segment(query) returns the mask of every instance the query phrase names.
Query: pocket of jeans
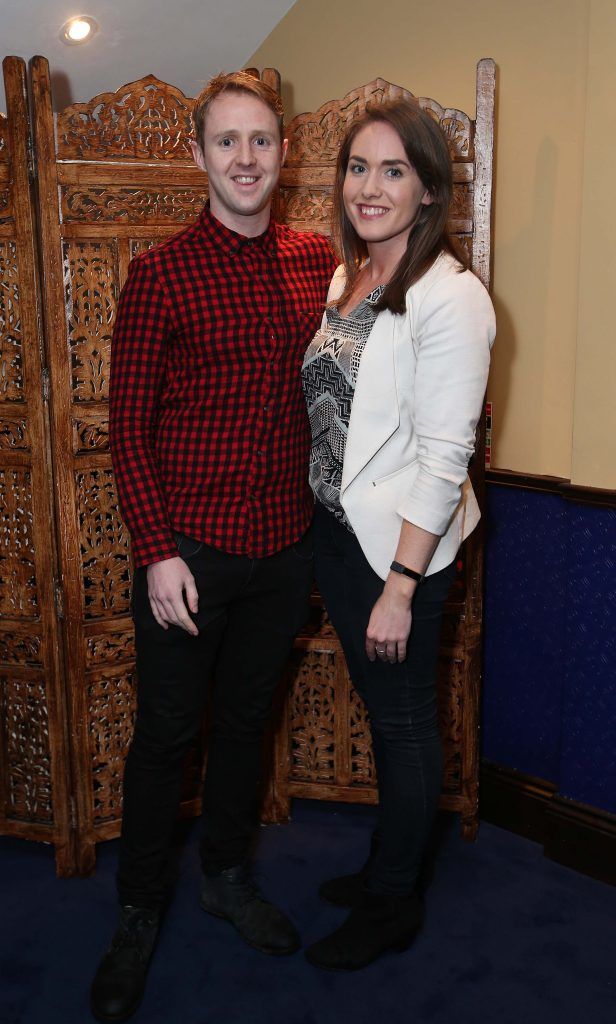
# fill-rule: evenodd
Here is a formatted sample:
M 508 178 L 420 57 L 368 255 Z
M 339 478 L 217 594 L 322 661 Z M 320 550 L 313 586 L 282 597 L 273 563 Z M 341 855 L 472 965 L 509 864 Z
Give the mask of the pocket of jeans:
M 174 536 L 179 555 L 184 561 L 188 561 L 197 555 L 204 546 L 204 542 L 188 536 L 180 532 L 176 531 Z

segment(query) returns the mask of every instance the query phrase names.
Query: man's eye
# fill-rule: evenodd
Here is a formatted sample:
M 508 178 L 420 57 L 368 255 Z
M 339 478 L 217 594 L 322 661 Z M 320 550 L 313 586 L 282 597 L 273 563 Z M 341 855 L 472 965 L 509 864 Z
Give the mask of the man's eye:
M 232 144 L 232 139 L 230 138 L 224 138 L 220 140 L 220 145 L 225 148 L 229 148 Z
M 267 146 L 269 142 L 269 140 L 265 137 L 256 137 L 254 141 L 259 146 Z

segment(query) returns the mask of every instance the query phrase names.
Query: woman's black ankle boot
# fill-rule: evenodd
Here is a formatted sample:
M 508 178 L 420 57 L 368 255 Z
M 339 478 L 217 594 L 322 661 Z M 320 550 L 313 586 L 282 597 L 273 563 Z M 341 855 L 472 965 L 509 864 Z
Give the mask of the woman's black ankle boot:
M 344 971 L 356 970 L 366 966 L 388 951 L 403 951 L 410 946 L 423 921 L 423 906 L 420 897 L 415 893 L 405 897 L 385 895 L 364 889 L 361 897 L 339 929 L 309 947 L 304 955 L 312 965 L 326 969 Z

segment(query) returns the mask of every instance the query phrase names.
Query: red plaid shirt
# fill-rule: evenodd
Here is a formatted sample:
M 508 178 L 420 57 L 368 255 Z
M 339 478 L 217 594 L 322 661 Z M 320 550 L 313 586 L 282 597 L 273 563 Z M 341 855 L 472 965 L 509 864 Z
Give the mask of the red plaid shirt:
M 299 539 L 311 519 L 312 501 L 307 472 L 311 436 L 299 377 L 305 349 L 318 328 L 335 263 L 328 241 L 318 234 L 299 234 L 272 221 L 264 234 L 250 240 L 228 229 L 205 208 L 196 224 L 133 260 L 119 303 L 113 338 L 110 398 L 110 444 L 121 511 L 131 533 L 135 565 L 145 565 L 177 555 L 174 529 L 227 552 L 255 557 L 268 556 Z

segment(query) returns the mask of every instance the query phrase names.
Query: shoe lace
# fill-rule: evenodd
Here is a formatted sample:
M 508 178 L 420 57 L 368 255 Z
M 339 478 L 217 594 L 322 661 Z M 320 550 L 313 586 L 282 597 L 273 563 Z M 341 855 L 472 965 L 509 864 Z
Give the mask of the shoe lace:
M 265 902 L 256 882 L 252 876 L 246 871 L 235 880 L 233 888 L 234 888 L 237 898 L 239 904 L 242 908 L 256 900 L 260 900 L 261 902 Z
M 156 918 L 150 914 L 138 913 L 129 913 L 123 917 L 112 941 L 111 948 L 114 953 L 130 949 L 134 950 L 142 961 L 147 959 L 149 955 L 149 948 L 152 942 L 152 936 L 148 934 L 156 925 Z

